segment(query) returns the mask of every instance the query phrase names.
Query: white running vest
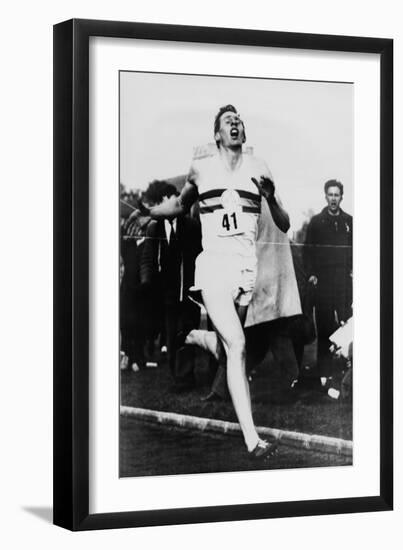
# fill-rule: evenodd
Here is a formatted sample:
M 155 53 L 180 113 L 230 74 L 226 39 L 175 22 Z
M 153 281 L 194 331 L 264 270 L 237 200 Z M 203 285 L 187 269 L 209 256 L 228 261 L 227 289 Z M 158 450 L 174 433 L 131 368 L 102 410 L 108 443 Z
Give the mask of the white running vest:
M 227 255 L 237 254 L 248 257 L 255 256 L 255 246 L 257 235 L 257 224 L 261 209 L 261 197 L 255 185 L 251 180 L 252 176 L 258 180 L 262 175 L 268 175 L 268 170 L 264 162 L 250 155 L 243 154 L 240 166 L 235 170 L 230 170 L 218 155 L 195 161 L 193 165 L 195 177 L 195 182 L 198 188 L 203 251 Z

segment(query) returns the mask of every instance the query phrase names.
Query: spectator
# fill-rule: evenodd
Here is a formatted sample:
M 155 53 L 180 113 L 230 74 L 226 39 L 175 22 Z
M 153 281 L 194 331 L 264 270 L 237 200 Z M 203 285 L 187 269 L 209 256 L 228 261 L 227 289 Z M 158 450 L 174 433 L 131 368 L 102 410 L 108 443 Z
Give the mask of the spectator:
M 199 325 L 200 311 L 198 306 L 187 298 L 189 289 L 194 283 L 195 260 L 201 249 L 201 235 L 199 223 L 190 217 L 182 215 L 177 217 L 163 220 L 152 220 L 148 226 L 144 254 L 142 261 L 141 275 L 143 283 L 149 284 L 157 282 L 162 300 L 164 327 L 168 356 L 168 362 L 174 381 L 173 390 L 179 392 L 188 390 L 195 386 L 194 369 L 194 348 L 182 344 L 177 337 L 179 333 L 186 332 Z M 148 205 L 161 203 L 178 194 L 174 186 L 162 181 L 154 181 L 148 188 L 144 197 Z
M 328 387 L 329 381 L 333 376 L 333 367 L 329 337 L 340 325 L 351 317 L 352 313 L 352 247 L 353 225 L 352 217 L 340 208 L 340 204 L 343 198 L 343 184 L 334 179 L 326 182 L 324 188 L 327 205 L 322 211 L 311 219 L 307 229 L 305 252 L 305 258 L 306 270 L 309 275 L 309 282 L 316 288 L 316 300 L 315 304 L 318 341 L 317 346 L 317 359 L 319 375 L 321 379 L 322 386 Z
M 158 313 L 159 301 L 156 294 L 143 287 L 141 279 L 141 260 L 144 250 L 147 227 L 151 218 L 139 210 L 135 210 L 122 228 L 121 254 L 124 265 L 124 270 L 121 282 L 120 303 L 121 347 L 129 359 L 128 363 L 134 372 L 146 365 L 145 347 L 147 342 L 154 339 L 159 332 L 158 319 Z

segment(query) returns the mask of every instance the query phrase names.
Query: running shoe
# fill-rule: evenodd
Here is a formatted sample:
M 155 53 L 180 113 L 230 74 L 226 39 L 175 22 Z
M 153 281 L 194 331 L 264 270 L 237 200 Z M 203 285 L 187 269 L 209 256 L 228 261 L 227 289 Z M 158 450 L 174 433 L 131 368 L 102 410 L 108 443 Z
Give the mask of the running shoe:
M 249 452 L 250 457 L 255 460 L 255 459 L 260 460 L 268 460 L 276 454 L 278 450 L 278 441 L 271 442 L 264 440 L 260 439 L 256 446 L 253 450 Z

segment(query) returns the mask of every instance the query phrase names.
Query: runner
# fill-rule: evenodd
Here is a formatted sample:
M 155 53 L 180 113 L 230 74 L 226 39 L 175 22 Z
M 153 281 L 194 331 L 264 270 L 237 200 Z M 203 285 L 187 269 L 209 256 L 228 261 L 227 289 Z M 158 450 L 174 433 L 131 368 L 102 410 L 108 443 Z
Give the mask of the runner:
M 198 198 L 202 231 L 202 251 L 196 260 L 195 289 L 200 289 L 204 305 L 227 355 L 227 380 L 231 397 L 248 451 L 253 458 L 268 458 L 275 452 L 277 445 L 259 438 L 253 421 L 250 394 L 245 369 L 245 340 L 243 325 L 255 283 L 257 260 L 256 251 L 257 223 L 260 215 L 262 197 L 267 201 L 273 220 L 282 232 L 287 232 L 289 228 L 289 217 L 277 201 L 271 173 L 263 161 L 251 155 L 243 154 L 242 147 L 246 140 L 244 124 L 234 106 L 226 105 L 219 110 L 214 123 L 214 136 L 217 146 L 217 155 L 194 161 L 190 169 L 187 181 L 180 195 L 150 210 L 152 217 L 175 217 L 189 210 L 192 205 Z

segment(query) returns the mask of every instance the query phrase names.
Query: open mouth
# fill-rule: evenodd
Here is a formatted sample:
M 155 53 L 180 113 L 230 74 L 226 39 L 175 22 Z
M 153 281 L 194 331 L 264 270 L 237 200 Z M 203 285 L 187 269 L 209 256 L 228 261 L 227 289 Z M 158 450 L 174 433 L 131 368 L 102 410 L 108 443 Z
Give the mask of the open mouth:
M 234 128 L 232 130 L 231 128 L 230 134 L 232 138 L 238 138 L 239 134 L 239 133 L 238 129 Z

